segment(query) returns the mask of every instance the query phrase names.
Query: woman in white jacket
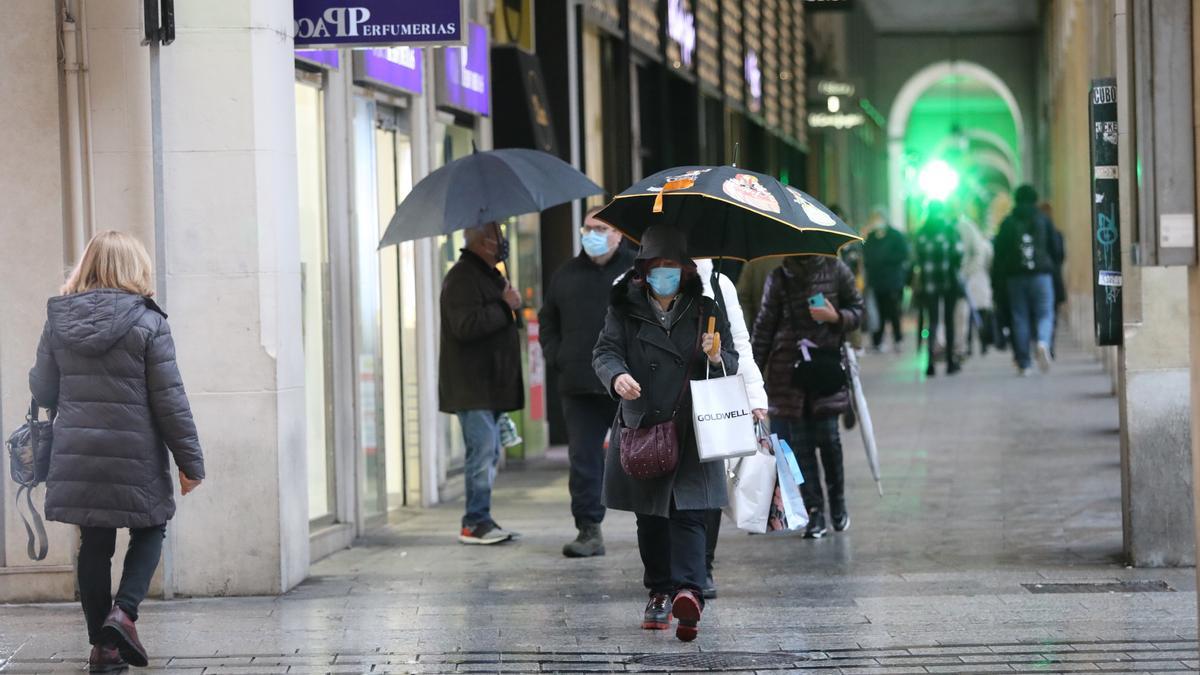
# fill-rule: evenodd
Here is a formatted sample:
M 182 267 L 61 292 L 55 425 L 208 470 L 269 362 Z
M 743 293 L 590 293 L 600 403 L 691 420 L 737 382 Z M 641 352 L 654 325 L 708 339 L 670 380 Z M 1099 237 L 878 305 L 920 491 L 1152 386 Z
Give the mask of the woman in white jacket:
M 734 283 L 725 274 L 715 274 L 713 260 L 696 260 L 697 272 L 703 282 L 703 295 L 715 299 L 728 318 L 730 330 L 739 359 L 739 373 L 743 376 L 749 401 L 756 421 L 764 421 L 767 416 L 768 399 L 762 375 L 755 363 L 750 341 L 750 336 Z M 709 512 L 707 527 L 708 538 L 707 547 L 707 577 L 703 594 L 706 599 L 716 598 L 717 592 L 712 572 L 722 513 L 719 509 Z M 719 296 L 713 292 L 713 279 L 718 279 Z

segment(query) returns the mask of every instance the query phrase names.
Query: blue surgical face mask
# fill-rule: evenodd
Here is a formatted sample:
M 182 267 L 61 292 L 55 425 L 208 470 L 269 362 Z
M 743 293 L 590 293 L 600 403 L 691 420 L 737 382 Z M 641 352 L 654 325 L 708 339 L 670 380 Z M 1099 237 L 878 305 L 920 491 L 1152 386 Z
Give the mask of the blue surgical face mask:
M 584 251 L 593 258 L 603 256 L 609 252 L 610 248 L 607 235 L 596 232 L 588 231 L 581 236 L 581 241 Z
M 682 268 L 658 267 L 649 271 L 647 275 L 647 280 L 655 294 L 661 297 L 674 295 L 678 292 L 681 282 L 682 272 Z

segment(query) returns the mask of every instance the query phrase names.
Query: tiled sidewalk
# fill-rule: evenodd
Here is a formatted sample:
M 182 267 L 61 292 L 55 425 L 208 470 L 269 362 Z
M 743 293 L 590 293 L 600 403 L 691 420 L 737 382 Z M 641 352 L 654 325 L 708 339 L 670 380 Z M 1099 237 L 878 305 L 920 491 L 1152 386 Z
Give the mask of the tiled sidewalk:
M 631 515 L 613 512 L 605 524 L 608 557 L 567 561 L 558 550 L 572 534 L 564 470 L 552 460 L 501 474 L 494 513 L 504 526 L 524 533 L 523 541 L 500 547 L 461 547 L 454 539 L 461 504 L 405 513 L 354 548 L 319 562 L 310 580 L 284 597 L 147 602 L 139 625 L 157 671 L 186 673 L 779 671 L 856 673 L 1129 671 L 1172 672 L 1197 668 L 1195 570 L 1135 570 L 1120 565 L 1120 496 L 1116 405 L 1100 367 L 1081 353 L 1070 353 L 1048 378 L 1015 379 L 1004 354 L 971 363 L 961 376 L 924 381 L 910 356 L 869 357 L 866 379 L 883 456 L 885 497 L 875 495 L 856 432 L 844 432 L 852 531 L 815 542 L 792 537 L 751 537 L 727 528 L 717 557 L 721 595 L 706 611 L 699 641 L 689 645 L 637 628 L 644 595 Z M 0 658 L 9 673 L 78 671 L 86 654 L 81 615 L 74 605 L 0 606 Z M 1118 593 L 1094 584 L 1153 580 Z

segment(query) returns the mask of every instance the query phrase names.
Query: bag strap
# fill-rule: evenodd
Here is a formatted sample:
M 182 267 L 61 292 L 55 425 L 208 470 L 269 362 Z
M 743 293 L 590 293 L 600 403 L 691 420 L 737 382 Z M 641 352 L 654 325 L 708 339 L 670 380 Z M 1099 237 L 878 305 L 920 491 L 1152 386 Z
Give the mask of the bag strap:
M 32 489 L 26 485 L 18 488 L 16 499 L 17 510 L 20 514 L 28 536 L 27 551 L 28 556 L 31 560 L 40 561 L 46 558 L 48 551 L 48 539 L 42 518 L 33 505 L 31 493 Z M 24 492 L 27 508 L 30 515 L 27 517 L 25 512 L 21 507 L 21 496 Z

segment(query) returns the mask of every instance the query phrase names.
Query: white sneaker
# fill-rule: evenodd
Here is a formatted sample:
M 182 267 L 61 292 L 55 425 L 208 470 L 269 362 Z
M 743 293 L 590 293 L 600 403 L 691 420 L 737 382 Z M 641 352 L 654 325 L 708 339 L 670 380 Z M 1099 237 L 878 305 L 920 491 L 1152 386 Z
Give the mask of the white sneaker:
M 1027 368 L 1019 366 L 1016 366 L 1017 376 L 1022 378 L 1030 376 L 1032 372 L 1032 368 Z
M 1050 369 L 1052 361 L 1049 347 L 1045 342 L 1040 342 L 1037 344 L 1036 355 L 1038 366 L 1042 373 L 1047 373 Z

